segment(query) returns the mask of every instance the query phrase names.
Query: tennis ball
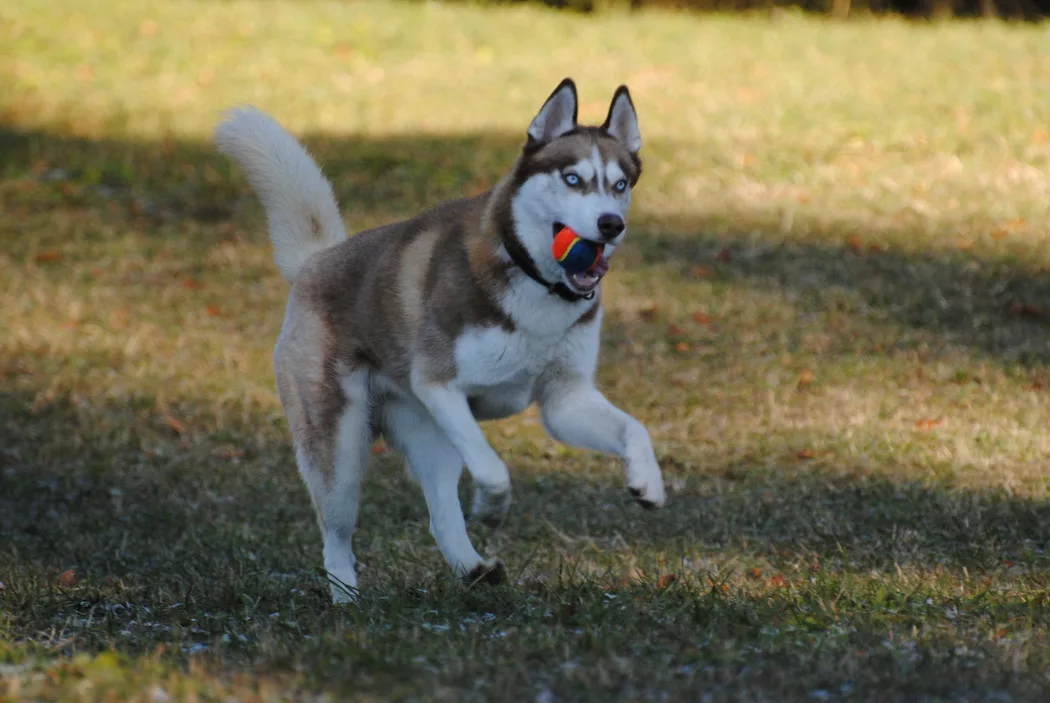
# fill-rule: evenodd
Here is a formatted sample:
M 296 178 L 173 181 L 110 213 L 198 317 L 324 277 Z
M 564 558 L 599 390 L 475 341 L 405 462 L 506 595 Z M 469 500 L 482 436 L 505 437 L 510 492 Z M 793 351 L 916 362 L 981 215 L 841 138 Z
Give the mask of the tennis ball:
M 596 264 L 604 249 L 604 245 L 580 238 L 571 228 L 564 227 L 555 236 L 552 245 L 552 252 L 555 258 L 559 263 L 570 275 L 586 271 Z

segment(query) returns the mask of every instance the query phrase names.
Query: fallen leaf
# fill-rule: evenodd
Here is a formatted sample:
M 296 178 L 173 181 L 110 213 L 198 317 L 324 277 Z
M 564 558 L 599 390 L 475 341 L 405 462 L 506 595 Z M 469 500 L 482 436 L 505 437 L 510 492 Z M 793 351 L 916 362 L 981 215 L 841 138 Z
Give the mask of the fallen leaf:
M 930 418 L 928 419 L 921 419 L 915 422 L 915 427 L 924 430 L 929 430 L 942 424 L 944 420 Z
M 633 582 L 640 582 L 645 580 L 645 572 L 637 566 L 632 566 L 625 574 L 621 581 L 622 586 L 626 586 Z
M 814 450 L 806 448 L 795 453 L 795 458 L 802 460 L 810 460 L 816 457 L 816 453 Z
M 243 458 L 245 456 L 245 452 L 231 447 L 220 447 L 212 453 L 218 458 L 228 460 Z
M 681 352 L 686 352 L 690 350 L 690 346 L 686 341 L 682 341 L 677 343 L 674 347 L 676 351 Z
M 1010 233 L 1021 229 L 1026 225 L 1025 221 L 1022 217 L 1002 223 L 1001 225 L 991 232 L 990 236 L 994 239 L 998 240 L 1003 238 Z
M 65 588 L 71 588 L 76 586 L 78 581 L 76 574 L 75 569 L 68 569 L 60 574 L 57 580 L 59 585 Z
M 171 430 L 180 435 L 184 434 L 186 432 L 186 428 L 183 423 L 169 414 L 164 416 L 164 422 Z
M 186 277 L 181 280 L 181 284 L 183 288 L 190 289 L 196 289 L 200 287 L 199 282 L 195 278 L 191 277 Z
M 206 306 L 205 312 L 209 316 L 216 317 L 220 315 L 220 311 L 218 307 L 214 304 L 210 304 Z
M 1042 318 L 1045 314 L 1043 310 L 1035 306 L 1025 303 L 1013 302 L 1010 306 L 1010 312 L 1015 316 L 1025 318 Z
M 646 321 L 653 321 L 656 317 L 660 307 L 654 303 L 652 303 L 639 310 L 639 316 Z
M 705 325 L 713 323 L 713 318 L 708 315 L 702 311 L 694 312 L 693 317 L 694 322 Z
M 667 573 L 660 576 L 657 583 L 657 587 L 660 589 L 665 589 L 675 582 L 676 582 L 678 577 L 676 573 Z
M 34 256 L 34 261 L 41 263 L 50 263 L 59 261 L 63 258 L 61 253 L 57 251 L 50 250 L 39 252 Z
M 711 275 L 711 271 L 710 267 L 706 266 L 699 266 L 694 268 L 692 272 L 695 277 L 701 278 L 705 278 Z

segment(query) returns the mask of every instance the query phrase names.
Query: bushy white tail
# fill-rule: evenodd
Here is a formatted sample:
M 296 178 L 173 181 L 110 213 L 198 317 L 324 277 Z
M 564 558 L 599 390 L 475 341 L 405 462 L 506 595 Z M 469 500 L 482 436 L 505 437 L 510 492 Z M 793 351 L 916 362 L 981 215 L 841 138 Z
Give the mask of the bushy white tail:
M 331 185 L 322 173 L 318 165 L 301 144 L 270 116 L 254 107 L 247 106 L 230 110 L 215 129 L 215 139 L 218 150 L 233 160 L 243 172 L 260 199 L 267 215 L 269 235 L 273 245 L 276 266 L 289 282 L 293 281 L 302 265 L 310 256 L 345 239 L 346 232 Z

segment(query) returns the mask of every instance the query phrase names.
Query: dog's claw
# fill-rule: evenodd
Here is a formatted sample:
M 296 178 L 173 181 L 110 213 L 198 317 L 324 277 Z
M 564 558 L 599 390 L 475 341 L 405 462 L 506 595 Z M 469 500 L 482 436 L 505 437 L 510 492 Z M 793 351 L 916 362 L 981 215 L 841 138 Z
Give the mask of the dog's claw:
M 647 510 L 655 510 L 660 508 L 661 504 L 656 501 L 651 500 L 645 497 L 645 493 L 644 489 L 629 487 L 628 490 L 630 494 L 640 506 Z
M 477 584 L 485 584 L 494 586 L 502 584 L 506 579 L 506 569 L 504 563 L 499 559 L 490 559 L 480 563 L 463 577 L 463 581 L 468 587 L 472 587 Z

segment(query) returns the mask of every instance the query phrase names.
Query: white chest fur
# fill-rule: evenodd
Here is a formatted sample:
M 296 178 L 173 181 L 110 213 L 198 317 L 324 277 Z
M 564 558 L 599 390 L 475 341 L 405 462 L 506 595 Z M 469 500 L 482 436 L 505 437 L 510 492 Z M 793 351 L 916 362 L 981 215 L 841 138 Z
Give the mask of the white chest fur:
M 470 330 L 458 339 L 456 353 L 457 375 L 455 382 L 469 398 L 476 419 L 497 419 L 520 413 L 529 405 L 535 380 L 557 352 L 560 339 L 538 337 L 518 331 L 508 332 L 498 327 Z
M 469 396 L 477 416 L 488 418 L 505 417 L 522 411 L 529 405 L 535 380 L 553 359 L 586 351 L 575 347 L 568 332 L 586 308 L 566 305 L 537 286 L 514 286 L 502 302 L 504 308 L 516 325 L 512 332 L 500 327 L 467 329 L 456 343 L 456 385 Z
M 478 391 L 491 387 L 522 383 L 538 374 L 554 356 L 564 335 L 536 335 L 518 330 L 509 333 L 499 326 L 467 330 L 457 341 L 456 349 L 457 385 L 467 391 Z

